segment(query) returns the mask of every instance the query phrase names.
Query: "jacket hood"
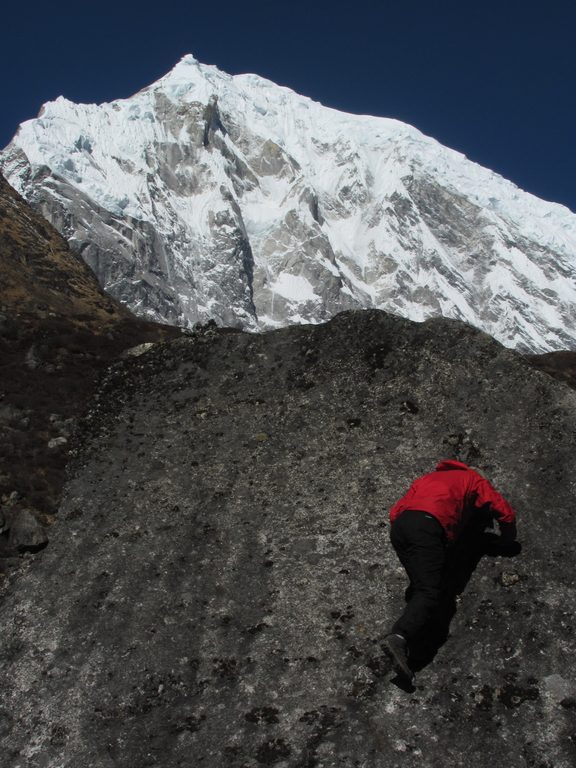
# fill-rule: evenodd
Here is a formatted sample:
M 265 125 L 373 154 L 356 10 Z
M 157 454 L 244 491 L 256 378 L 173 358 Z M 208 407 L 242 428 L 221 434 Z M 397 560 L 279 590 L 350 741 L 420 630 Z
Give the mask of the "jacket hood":
M 455 460 L 443 460 L 436 465 L 436 471 L 458 470 L 470 470 L 469 466 L 462 462 Z

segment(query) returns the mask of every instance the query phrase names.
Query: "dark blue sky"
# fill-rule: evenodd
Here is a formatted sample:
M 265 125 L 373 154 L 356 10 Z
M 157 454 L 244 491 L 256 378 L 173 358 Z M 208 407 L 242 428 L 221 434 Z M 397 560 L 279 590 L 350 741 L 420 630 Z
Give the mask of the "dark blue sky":
M 478 3 L 467 0 L 358 0 L 351 2 L 285 0 L 281 4 L 257 0 L 185 2 L 162 0 L 155 3 L 102 0 L 96 3 L 31 1 L 11 3 L 2 13 L 0 147 L 7 145 L 19 123 L 36 115 L 42 103 L 61 94 L 74 101 L 97 102 L 128 96 L 166 73 L 186 52 L 231 74 L 254 72 L 332 107 L 350 112 L 376 115 L 401 119 L 545 199 L 563 203 L 576 212 L 576 82 L 576 3 L 572 0 L 487 0 Z

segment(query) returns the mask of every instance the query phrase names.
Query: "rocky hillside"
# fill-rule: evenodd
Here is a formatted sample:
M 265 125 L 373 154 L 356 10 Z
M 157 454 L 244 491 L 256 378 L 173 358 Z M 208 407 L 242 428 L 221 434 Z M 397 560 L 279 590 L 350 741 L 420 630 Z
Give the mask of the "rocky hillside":
M 142 356 L 112 366 L 87 419 L 51 544 L 2 588 L 1 727 L 5 768 L 192 766 L 249 768 L 335 766 L 441 768 L 448 765 L 482 768 L 571 768 L 576 760 L 576 699 L 573 481 L 576 471 L 572 437 L 576 427 L 576 392 L 538 371 L 487 336 L 457 322 L 437 319 L 417 324 L 376 311 L 343 313 L 326 325 L 294 327 L 258 335 L 216 329 L 155 347 Z M 388 542 L 386 509 L 417 475 L 450 455 L 480 466 L 519 511 L 522 553 L 513 559 L 495 556 L 488 540 L 453 573 L 456 611 L 446 640 L 446 624 L 418 651 L 415 689 L 403 689 L 380 653 L 378 640 L 401 609 L 405 578 Z
M 0 531 L 11 526 L 13 516 L 25 509 L 47 526 L 51 523 L 58 506 L 68 452 L 76 421 L 91 398 L 98 378 L 107 365 L 125 349 L 144 342 L 161 340 L 179 335 L 175 329 L 159 326 L 137 319 L 127 310 L 103 292 L 90 269 L 69 248 L 66 242 L 46 220 L 32 209 L 0 176 L 0 501 Z M 0 572 L 9 560 L 5 556 L 15 554 L 6 534 L 0 537 Z
M 141 316 L 185 326 L 212 319 L 223 325 L 259 330 L 297 323 L 325 321 L 340 311 L 353 308 L 379 308 L 416 320 L 438 315 L 463 320 L 490 333 L 507 346 L 538 353 L 576 348 L 576 216 L 564 207 L 544 202 L 399 121 L 340 113 L 254 75 L 230 76 L 187 55 L 163 78 L 129 98 L 100 105 L 73 104 L 62 97 L 43 106 L 37 119 L 25 122 L 0 156 L 0 167 L 13 186 L 62 233 L 110 293 Z

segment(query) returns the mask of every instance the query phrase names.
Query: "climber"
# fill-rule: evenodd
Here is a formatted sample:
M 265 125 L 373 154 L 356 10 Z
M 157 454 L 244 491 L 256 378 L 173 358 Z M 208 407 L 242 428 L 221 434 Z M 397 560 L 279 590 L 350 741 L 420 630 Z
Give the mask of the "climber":
M 391 659 L 400 674 L 412 681 L 413 671 L 409 663 L 410 642 L 424 629 L 428 629 L 441 602 L 448 554 L 464 530 L 474 522 L 474 518 L 485 520 L 481 512 L 489 511 L 491 517 L 497 519 L 500 530 L 500 542 L 506 546 L 516 540 L 516 516 L 513 508 L 478 471 L 459 461 L 446 460 L 440 462 L 434 471 L 415 480 L 408 491 L 390 510 L 391 531 L 390 536 L 391 542 L 409 577 L 410 584 L 406 592 L 407 605 L 403 613 L 383 639 L 383 649 Z

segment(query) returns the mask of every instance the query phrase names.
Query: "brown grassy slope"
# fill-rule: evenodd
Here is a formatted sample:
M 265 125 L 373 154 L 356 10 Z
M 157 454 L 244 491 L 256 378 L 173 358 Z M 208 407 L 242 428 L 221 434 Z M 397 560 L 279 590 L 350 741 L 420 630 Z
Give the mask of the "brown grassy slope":
M 123 319 L 130 317 L 130 313 L 102 292 L 89 268 L 71 252 L 66 242 L 46 220 L 28 206 L 25 202 L 8 184 L 4 178 L 0 177 L 0 298 L 4 311 L 30 314 L 38 319 L 47 317 L 49 313 L 73 318 L 74 325 L 88 327 L 99 333 L 105 327 L 110 328 Z
M 5 503 L 16 491 L 22 504 L 35 507 L 47 521 L 57 509 L 74 422 L 87 406 L 102 370 L 125 349 L 147 341 L 160 341 L 179 335 L 179 330 L 139 320 L 102 291 L 90 269 L 71 252 L 66 242 L 46 220 L 31 209 L 0 175 L 0 499 Z M 60 437 L 69 441 L 50 447 L 50 441 Z

